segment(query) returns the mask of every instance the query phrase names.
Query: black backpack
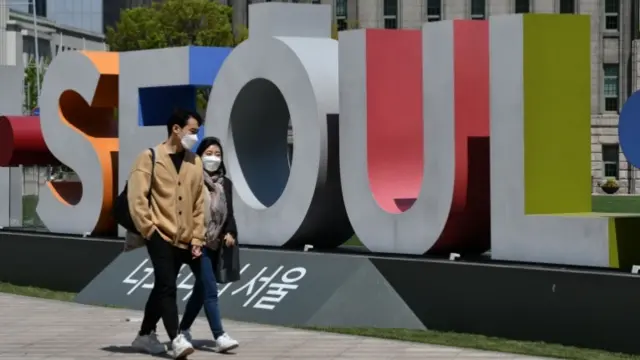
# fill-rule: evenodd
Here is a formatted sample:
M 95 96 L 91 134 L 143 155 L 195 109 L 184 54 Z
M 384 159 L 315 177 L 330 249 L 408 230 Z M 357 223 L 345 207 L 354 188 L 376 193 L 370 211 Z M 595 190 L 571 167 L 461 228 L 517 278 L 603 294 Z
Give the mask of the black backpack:
M 128 190 L 128 184 L 126 184 L 122 192 L 115 199 L 113 210 L 113 216 L 117 223 L 127 230 L 136 234 L 140 234 L 140 232 L 136 229 L 129 210 L 129 206 L 127 194 Z M 147 198 L 151 207 L 151 196 L 154 178 L 155 158 L 155 152 L 153 148 L 149 148 L 151 155 L 152 165 L 149 190 Z

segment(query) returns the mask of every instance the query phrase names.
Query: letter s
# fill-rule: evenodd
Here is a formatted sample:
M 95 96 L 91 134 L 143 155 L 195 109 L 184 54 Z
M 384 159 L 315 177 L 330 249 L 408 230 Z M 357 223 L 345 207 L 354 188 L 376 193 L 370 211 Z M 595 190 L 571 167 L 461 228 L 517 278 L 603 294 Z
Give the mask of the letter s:
M 76 172 L 80 182 L 46 182 L 41 188 L 37 212 L 46 227 L 52 232 L 76 234 L 92 233 L 99 234 L 115 232 L 115 225 L 110 214 L 117 187 L 115 183 L 118 151 L 117 122 L 114 116 L 118 98 L 119 53 L 106 52 L 62 52 L 53 59 L 46 74 L 39 103 L 41 111 L 40 121 L 45 142 L 53 155 Z

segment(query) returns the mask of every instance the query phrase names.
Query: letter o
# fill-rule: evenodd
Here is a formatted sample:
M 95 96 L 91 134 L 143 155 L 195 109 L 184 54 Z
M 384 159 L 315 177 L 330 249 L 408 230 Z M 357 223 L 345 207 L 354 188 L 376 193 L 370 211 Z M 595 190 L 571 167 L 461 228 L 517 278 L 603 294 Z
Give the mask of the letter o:
M 226 59 L 217 76 L 210 94 L 205 135 L 219 137 L 225 149 L 225 165 L 234 184 L 234 211 L 242 243 L 256 245 L 283 246 L 302 246 L 309 243 L 317 247 L 334 247 L 346 241 L 353 233 L 344 208 L 340 184 L 337 145 L 337 115 L 339 111 L 338 72 L 338 42 L 328 38 L 263 37 L 243 42 Z M 292 125 L 295 147 L 290 167 L 287 158 L 287 132 L 289 117 Z
M 635 91 L 627 100 L 621 110 L 619 118 L 618 131 L 619 143 L 623 153 L 627 159 L 632 165 L 637 167 L 640 166 L 640 144 L 637 139 L 638 134 L 640 134 L 640 91 Z

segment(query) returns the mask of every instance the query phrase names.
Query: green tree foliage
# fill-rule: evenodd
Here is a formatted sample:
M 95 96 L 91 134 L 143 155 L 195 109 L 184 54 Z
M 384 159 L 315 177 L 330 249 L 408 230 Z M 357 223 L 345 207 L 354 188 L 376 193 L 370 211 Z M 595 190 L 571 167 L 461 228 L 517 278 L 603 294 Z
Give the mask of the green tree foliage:
M 139 7 L 123 10 L 116 26 L 107 28 L 106 41 L 111 51 L 125 51 L 187 46 L 204 46 L 227 47 L 235 46 L 247 38 L 248 32 L 245 27 L 237 27 L 234 35 L 232 24 L 232 8 L 210 0 L 169 0 L 161 2 L 155 2 L 149 7 Z M 207 108 L 208 90 L 198 89 L 197 104 L 199 109 Z
M 29 113 L 38 106 L 38 81 L 41 87 L 44 78 L 44 74 L 48 65 L 50 61 L 46 58 L 45 60 L 42 65 L 43 65 L 40 69 L 40 78 L 38 79 L 36 68 L 36 64 L 35 59 L 31 59 L 29 63 L 24 70 L 24 82 L 25 94 L 23 106 L 25 112 Z
M 123 10 L 119 21 L 114 28 L 108 27 L 106 37 L 111 51 L 124 51 L 184 46 L 192 45 L 197 46 L 216 46 L 223 47 L 235 45 L 244 39 L 235 37 L 232 26 L 232 8 L 214 1 L 206 0 L 169 0 L 162 2 L 156 2 L 150 7 L 139 7 Z

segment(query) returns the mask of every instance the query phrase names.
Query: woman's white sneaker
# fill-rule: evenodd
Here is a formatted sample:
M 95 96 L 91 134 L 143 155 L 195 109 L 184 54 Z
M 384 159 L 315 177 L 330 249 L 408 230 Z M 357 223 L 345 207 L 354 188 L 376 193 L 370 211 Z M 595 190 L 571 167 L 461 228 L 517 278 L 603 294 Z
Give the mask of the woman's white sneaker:
M 193 353 L 194 349 L 191 343 L 187 340 L 183 334 L 179 334 L 172 342 L 172 354 L 174 359 L 183 358 Z
M 227 352 L 236 348 L 239 346 L 239 342 L 231 338 L 228 334 L 225 333 L 219 337 L 215 340 L 216 344 L 216 351 L 222 353 Z
M 139 351 L 154 355 L 161 354 L 166 352 L 166 348 L 164 344 L 159 341 L 155 332 L 153 332 L 147 335 L 138 335 L 132 344 L 133 348 Z

